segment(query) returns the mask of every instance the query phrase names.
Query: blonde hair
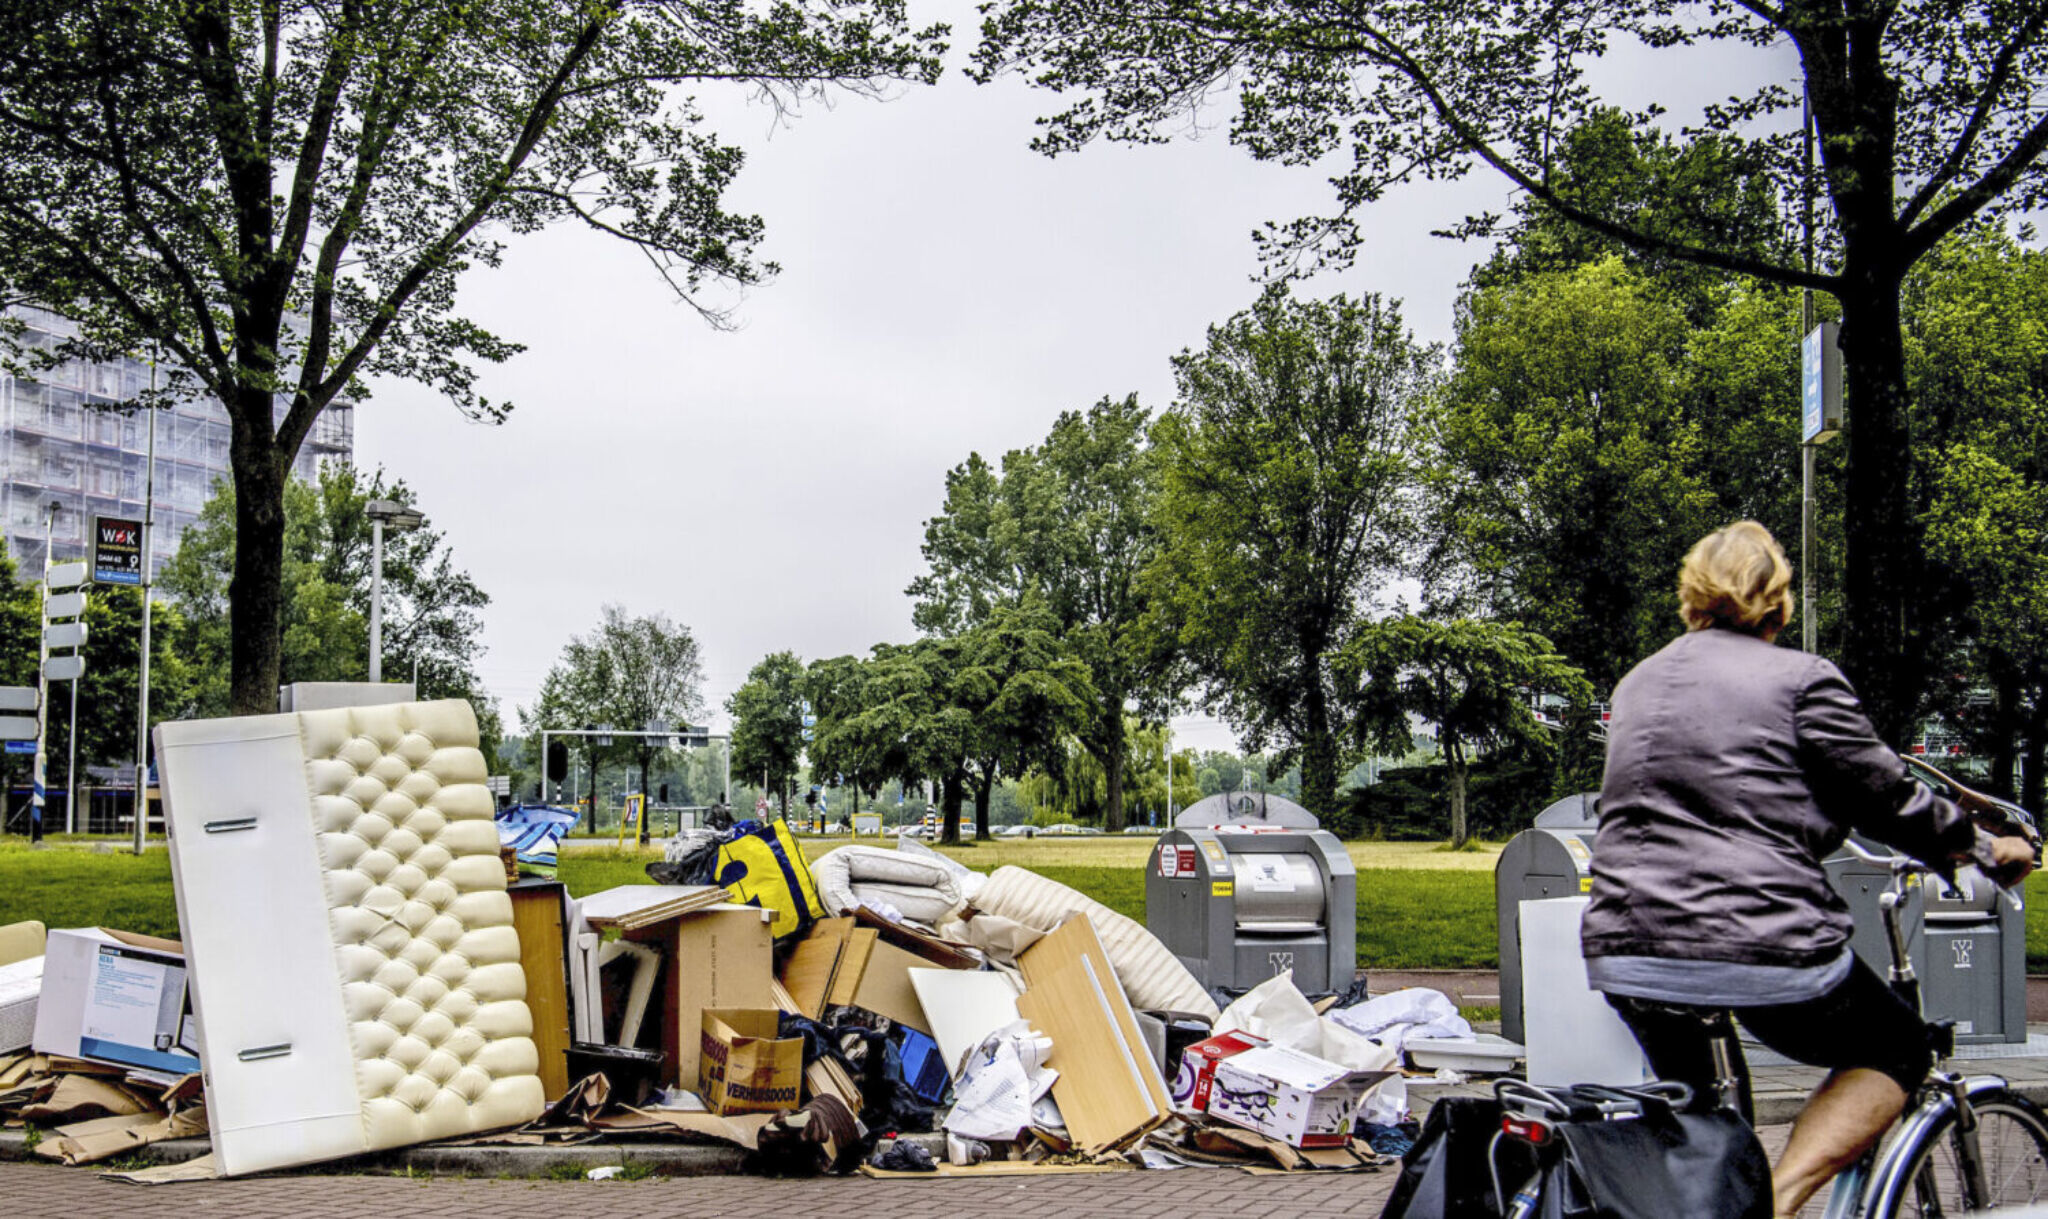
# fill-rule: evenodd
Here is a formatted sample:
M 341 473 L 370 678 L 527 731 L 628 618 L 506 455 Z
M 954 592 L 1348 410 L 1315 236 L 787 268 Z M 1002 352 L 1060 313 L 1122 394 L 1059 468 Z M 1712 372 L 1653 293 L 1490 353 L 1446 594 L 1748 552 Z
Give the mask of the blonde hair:
M 1718 627 L 1759 635 L 1776 634 L 1792 620 L 1795 604 L 1790 588 L 1792 571 L 1784 552 L 1768 530 L 1754 520 L 1742 520 L 1708 535 L 1693 546 L 1682 563 L 1678 584 L 1679 614 L 1690 630 Z

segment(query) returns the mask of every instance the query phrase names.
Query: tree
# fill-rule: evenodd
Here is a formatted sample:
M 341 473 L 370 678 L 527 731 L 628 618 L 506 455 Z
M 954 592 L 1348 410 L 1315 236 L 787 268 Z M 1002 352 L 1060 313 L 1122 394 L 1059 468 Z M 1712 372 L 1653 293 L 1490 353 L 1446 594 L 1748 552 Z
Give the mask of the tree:
M 1107 772 L 1106 829 L 1122 829 L 1126 711 L 1157 719 L 1174 696 L 1171 651 L 1145 622 L 1150 596 L 1141 575 L 1154 556 L 1157 540 L 1152 518 L 1159 463 L 1147 441 L 1148 413 L 1133 398 L 1105 399 L 1085 412 L 1064 411 L 1041 446 L 1007 453 L 998 474 L 977 453 L 948 473 L 946 500 L 941 514 L 927 522 L 923 552 L 930 569 L 909 586 L 918 629 L 943 636 L 985 621 L 997 605 L 1020 606 L 1033 599 L 1050 614 L 1064 647 L 1087 667 L 1098 700 L 1089 724 L 1076 736 Z
M 1063 740 L 1088 726 L 1097 697 L 1086 666 L 1062 650 L 1049 615 L 1029 602 L 1022 608 L 997 607 L 983 623 L 938 645 L 953 651 L 954 665 L 941 695 L 961 712 L 969 729 L 962 772 L 974 798 L 976 839 L 990 839 L 990 802 L 998 780 L 1004 776 L 1016 777 L 1054 756 Z
M 1913 596 L 1922 566 L 1909 483 L 1913 448 L 1900 311 L 1900 289 L 1912 267 L 1968 221 L 2035 211 L 2048 197 L 2048 120 L 2034 94 L 2048 70 L 2048 9 L 2030 0 L 1990 0 L 1963 15 L 1950 4 L 1819 0 L 1691 5 L 1642 0 L 1597 6 L 1502 6 L 1477 0 L 1215 0 L 996 0 L 986 11 L 975 74 L 984 81 L 1011 70 L 1068 99 L 1044 124 L 1035 146 L 1056 155 L 1097 138 L 1155 142 L 1200 127 L 1188 117 L 1221 94 L 1237 95 L 1230 135 L 1256 158 L 1306 166 L 1345 153 L 1349 163 L 1334 176 L 1337 214 L 1274 225 L 1264 237 L 1276 265 L 1325 257 L 1343 263 L 1360 243 L 1359 212 L 1403 182 L 1460 177 L 1482 164 L 1565 221 L 1641 251 L 1833 296 L 1841 307 L 1846 389 L 1852 408 L 1845 494 L 1847 615 L 1843 660 L 1885 738 L 1898 742 L 1911 719 L 1929 661 Z M 1713 141 L 1735 173 L 1767 181 L 1779 200 L 1800 200 L 1801 130 L 1785 118 L 1808 99 L 1819 143 L 1826 271 L 1778 254 L 1760 255 L 1755 234 L 1688 222 L 1682 203 L 1696 179 L 1677 171 L 1645 184 L 1645 195 L 1672 205 L 1619 211 L 1554 166 L 1564 137 L 1607 106 L 1588 79 L 1599 58 L 1617 44 L 1633 44 L 1641 60 L 1630 80 L 1656 80 L 1661 61 L 1716 43 L 1775 57 L 1785 45 L 1798 52 L 1800 81 L 1770 81 L 1706 109 L 1682 143 Z M 1491 235 L 1501 218 L 1487 213 L 1448 227 L 1454 235 Z M 1630 129 L 1645 133 L 1664 125 L 1662 107 L 1629 113 Z
M 1208 701 L 1256 747 L 1277 736 L 1303 764 L 1303 797 L 1312 810 L 1334 809 L 1337 779 L 1349 766 L 1350 735 L 1330 664 L 1331 654 L 1366 613 L 1373 594 L 1400 568 L 1414 521 L 1415 444 L 1410 421 L 1418 400 L 1431 386 L 1433 356 L 1405 333 L 1397 307 L 1372 297 L 1299 303 L 1275 286 L 1252 309 L 1211 330 L 1203 352 L 1184 352 L 1173 361 L 1180 398 L 1154 432 L 1164 471 L 1158 513 L 1163 544 L 1148 573 L 1160 609 L 1189 665 L 1205 684 Z
M 452 311 L 461 272 L 499 263 L 506 236 L 572 221 L 630 243 L 687 302 L 716 322 L 707 285 L 757 283 L 775 268 L 755 261 L 761 220 L 725 211 L 722 196 L 743 158 L 705 133 L 685 86 L 709 80 L 742 84 L 785 106 L 834 86 L 875 95 L 889 82 L 935 80 L 944 27 L 910 32 L 900 0 L 745 5 L 738 0 L 615 0 L 603 3 L 501 0 L 424 7 L 367 0 L 137 4 L 119 0 L 24 0 L 0 8 L 0 298 L 28 297 L 77 321 L 81 334 L 45 359 L 155 348 L 173 371 L 157 400 L 188 391 L 216 396 L 229 413 L 237 514 L 231 614 L 232 707 L 243 714 L 269 710 L 280 675 L 288 474 L 303 439 L 332 401 L 366 397 L 369 377 L 393 376 L 429 384 L 474 418 L 501 419 L 508 407 L 477 392 L 475 361 L 500 362 L 520 348 Z
M 285 486 L 286 543 L 281 606 L 280 682 L 361 680 L 367 669 L 369 608 L 373 582 L 367 503 L 382 497 L 419 509 L 414 492 L 402 481 L 388 481 L 382 469 L 368 474 L 347 463 L 323 463 L 316 484 L 293 480 Z M 496 748 L 496 709 L 475 669 L 483 651 L 481 611 L 490 597 L 453 561 L 452 550 L 430 520 L 406 533 L 387 533 L 383 569 L 383 667 L 392 674 L 416 675 L 419 696 L 464 698 L 476 705 L 488 750 Z M 239 518 L 234 487 L 222 482 L 180 539 L 179 549 L 166 564 L 159 585 L 186 616 L 197 714 L 212 716 L 233 713 L 229 677 L 234 627 L 230 603 Z
M 892 781 L 909 787 L 931 779 L 939 785 L 944 820 L 943 841 L 957 844 L 966 785 L 966 760 L 972 729 L 967 711 L 947 699 L 945 690 L 957 672 L 957 645 L 949 639 L 926 638 L 909 645 L 878 644 L 856 668 L 840 671 L 840 697 L 830 704 L 831 714 L 821 714 L 813 757 L 838 772 L 852 774 L 870 795 Z
M 731 741 L 733 769 L 742 776 L 765 775 L 766 786 L 781 795 L 783 817 L 789 816 L 789 790 L 799 771 L 804 751 L 802 718 L 807 676 L 803 662 L 791 651 L 771 653 L 751 669 L 745 682 L 727 699 L 726 710 L 733 716 Z
M 1437 526 L 1435 592 L 1454 606 L 1478 606 L 1528 622 L 1603 689 L 1673 634 L 1677 625 L 1669 590 L 1686 549 L 1718 520 L 1717 502 L 1702 473 L 1712 443 L 1686 411 L 1688 328 L 1683 313 L 1612 256 L 1578 269 L 1534 274 L 1467 295 L 1460 310 L 1454 372 L 1432 409 L 1433 459 L 1428 481 Z M 1446 585 L 1470 579 L 1461 596 L 1446 596 Z
M 1406 752 L 1410 738 L 1409 715 L 1415 715 L 1434 725 L 1449 779 L 1451 844 L 1460 848 L 1469 839 L 1465 791 L 1473 754 L 1514 740 L 1543 745 L 1545 732 L 1531 713 L 1531 694 L 1558 694 L 1579 705 L 1591 701 L 1591 686 L 1541 635 L 1513 623 L 1470 619 L 1439 621 L 1409 615 L 1369 625 L 1346 644 L 1339 666 L 1358 705 L 1361 741 L 1393 754 Z
M 1956 438 L 1950 446 L 1918 455 L 1918 487 L 1926 518 L 1932 596 L 1949 598 L 1960 610 L 1953 635 L 1943 642 L 1936 705 L 1943 718 L 1967 731 L 1990 764 L 1990 783 L 2034 809 L 2043 806 L 2043 766 L 2048 763 L 2048 536 L 2041 528 L 2048 505 L 2048 257 L 1995 230 L 1982 229 L 1952 243 L 1922 265 L 1908 285 L 1908 361 L 1918 410 L 1931 418 L 1926 425 Z
M 679 730 L 701 711 L 702 671 L 698 644 L 689 629 L 660 612 L 635 617 L 618 604 L 603 605 L 599 625 L 591 634 L 572 637 L 545 679 L 533 717 L 523 717 L 528 735 L 549 727 L 607 723 L 620 730 L 640 733 Z M 647 794 L 652 760 L 669 745 L 661 736 L 641 736 L 617 738 L 637 763 L 640 793 Z M 596 781 L 598 745 L 592 744 L 590 827 L 596 829 Z M 639 829 L 640 841 L 646 841 L 649 829 L 643 816 Z
M 114 586 L 94 586 L 89 592 L 85 620 L 88 630 L 84 676 L 78 680 L 78 764 L 129 766 L 135 759 L 141 618 L 141 590 Z M 175 606 L 158 605 L 152 610 L 150 724 L 184 718 L 193 714 L 193 674 L 185 647 L 186 624 Z M 52 683 L 52 713 L 50 719 L 51 757 L 60 757 L 68 748 L 69 720 L 57 712 L 61 704 L 68 712 L 69 683 Z

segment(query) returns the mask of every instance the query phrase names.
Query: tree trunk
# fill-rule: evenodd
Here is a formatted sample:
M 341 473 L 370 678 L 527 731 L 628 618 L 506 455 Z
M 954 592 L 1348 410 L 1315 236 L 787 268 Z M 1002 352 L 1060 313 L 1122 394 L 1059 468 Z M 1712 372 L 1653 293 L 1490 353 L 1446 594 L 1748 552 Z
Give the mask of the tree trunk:
M 2017 681 L 2006 673 L 1993 678 L 1992 716 L 1989 731 L 1984 735 L 1983 746 L 1990 757 L 1989 784 L 1990 793 L 2007 799 L 2016 799 L 2016 776 L 2023 724 L 2020 708 L 2021 695 Z
M 1845 410 L 1848 451 L 1845 496 L 1845 617 L 1841 660 L 1880 737 L 1895 747 L 1905 743 L 1915 720 L 1926 675 L 1926 659 L 1914 642 L 1922 632 L 1913 596 L 1922 564 L 1921 532 L 1911 498 L 1911 443 L 1899 297 L 1901 271 L 1881 263 L 1847 268 L 1840 300 L 1844 309 L 1840 340 L 1844 358 Z
M 960 841 L 960 826 L 964 795 L 965 772 L 957 769 L 942 784 L 943 791 L 942 800 L 943 822 L 941 842 L 946 845 L 958 845 Z
M 256 400 L 232 411 L 231 452 L 235 493 L 236 526 L 234 568 L 229 587 L 231 710 L 238 715 L 272 714 L 277 710 L 280 681 L 280 622 L 283 549 L 285 526 L 283 498 L 288 465 L 277 458 L 267 424 L 271 407 L 268 394 L 243 394 Z M 245 426 L 245 415 L 261 411 L 264 427 Z
M 1319 677 L 1323 662 L 1319 652 L 1306 670 L 1312 676 L 1305 698 L 1306 729 L 1300 743 L 1302 775 L 1301 788 L 1302 804 L 1319 818 L 1327 819 L 1333 816 L 1336 808 L 1337 762 L 1337 743 L 1330 723 L 1326 696 Z
M 1469 839 L 1466 796 L 1467 792 L 1467 764 L 1462 745 L 1453 739 L 1445 739 L 1443 746 L 1449 779 L 1451 812 L 1451 845 L 1453 849 L 1462 848 Z
M 1114 715 L 1114 731 L 1105 734 L 1103 756 L 1099 759 L 1104 767 L 1106 783 L 1106 796 L 1104 828 L 1107 833 L 1120 833 L 1125 827 L 1124 798 L 1124 774 L 1126 766 L 1127 743 L 1123 729 L 1122 711 L 1119 703 Z
M 2044 763 L 2048 763 L 2048 706 L 2037 707 L 2028 731 L 2022 756 L 2022 772 L 2018 804 L 2038 817 L 2048 810 L 2043 804 L 2048 801 L 2048 774 L 2044 774 Z
M 992 766 L 983 768 L 981 782 L 977 785 L 974 798 L 976 842 L 991 841 L 990 812 L 993 786 L 996 780 L 996 769 Z

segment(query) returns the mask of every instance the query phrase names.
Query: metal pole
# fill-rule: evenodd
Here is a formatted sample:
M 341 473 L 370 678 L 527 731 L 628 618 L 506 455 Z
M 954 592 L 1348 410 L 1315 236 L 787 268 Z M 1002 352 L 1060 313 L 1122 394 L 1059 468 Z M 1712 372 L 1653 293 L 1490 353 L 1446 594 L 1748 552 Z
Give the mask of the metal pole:
M 549 804 L 548 795 L 548 776 L 547 772 L 548 740 L 549 733 L 544 729 L 540 735 L 540 768 L 539 803 L 545 806 Z
M 49 584 L 54 518 L 60 505 L 52 499 L 45 508 L 46 530 L 44 573 L 41 592 L 43 601 L 38 621 L 39 660 L 37 677 L 39 688 L 36 743 L 32 772 L 31 815 L 31 843 L 40 842 L 43 835 L 43 817 L 45 801 L 47 710 L 49 686 L 47 671 L 49 652 L 47 637 Z
M 1817 624 L 1813 588 L 1813 542 L 1815 511 L 1814 489 L 1816 465 L 1816 446 L 1810 442 L 1801 442 L 1802 485 L 1800 584 L 1802 649 L 1812 654 L 1817 648 Z M 1814 152 L 1810 91 L 1802 91 L 1802 142 L 1803 148 L 1802 221 L 1805 270 L 1811 275 L 1814 260 L 1812 176 Z M 1813 291 L 1807 287 L 1802 289 L 1801 336 L 1810 333 L 1815 325 Z
M 75 776 L 78 688 L 81 679 L 74 679 L 70 684 L 70 711 L 67 744 L 67 773 L 66 834 L 75 833 Z
M 1167 777 L 1166 792 L 1166 824 L 1171 825 L 1174 814 L 1173 791 L 1173 752 L 1171 746 L 1171 734 L 1170 723 L 1167 724 L 1165 734 L 1166 770 Z
M 140 643 L 138 709 L 133 810 L 133 852 L 139 856 L 144 850 L 148 813 L 147 788 L 152 606 L 150 593 L 152 580 L 150 540 L 153 532 L 153 478 L 156 408 L 153 404 L 149 410 L 145 472 L 145 492 L 141 539 L 141 573 L 142 619 Z M 151 388 L 156 389 L 157 359 L 153 352 L 151 362 Z
M 369 646 L 368 679 L 372 684 L 381 682 L 381 569 L 383 549 L 383 521 L 373 517 L 373 579 L 369 626 Z

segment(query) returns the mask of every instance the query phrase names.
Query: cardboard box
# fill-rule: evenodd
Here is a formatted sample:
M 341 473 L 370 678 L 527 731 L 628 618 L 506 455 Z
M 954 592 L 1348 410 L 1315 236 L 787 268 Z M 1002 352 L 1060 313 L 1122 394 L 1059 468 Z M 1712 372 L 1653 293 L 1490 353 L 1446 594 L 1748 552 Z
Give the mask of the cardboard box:
M 1392 1074 L 1386 1071 L 1358 1071 L 1283 1046 L 1265 1045 L 1234 1054 L 1216 1065 L 1206 1111 L 1210 1117 L 1237 1124 L 1301 1148 L 1347 1146 L 1361 1101 L 1369 1089 Z
M 662 1008 L 662 1046 L 669 1055 L 677 1086 L 694 1089 L 698 1081 L 703 1012 L 710 1009 L 771 1009 L 775 1007 L 772 913 L 757 907 L 723 904 L 685 915 L 642 932 L 629 933 L 628 938 L 661 947 L 667 956 Z
M 1186 1048 L 1171 1088 L 1171 1095 L 1175 1107 L 1186 1113 L 1199 1114 L 1207 1109 L 1217 1064 L 1235 1055 L 1267 1044 L 1265 1039 L 1241 1031 L 1222 1034 L 1194 1043 Z
M 33 1038 L 44 960 L 42 955 L 0 966 L 0 1055 L 28 1048 Z
M 802 1038 L 778 1038 L 779 1013 L 771 1008 L 759 1009 L 713 1009 L 703 1012 L 698 1092 L 713 1113 L 721 1115 L 792 1110 L 800 1106 L 803 1075 Z
M 101 928 L 51 930 L 48 936 L 32 1045 L 36 1052 L 101 1062 L 179 1077 L 200 1070 L 197 1030 L 192 1019 L 184 949 L 178 942 Z

